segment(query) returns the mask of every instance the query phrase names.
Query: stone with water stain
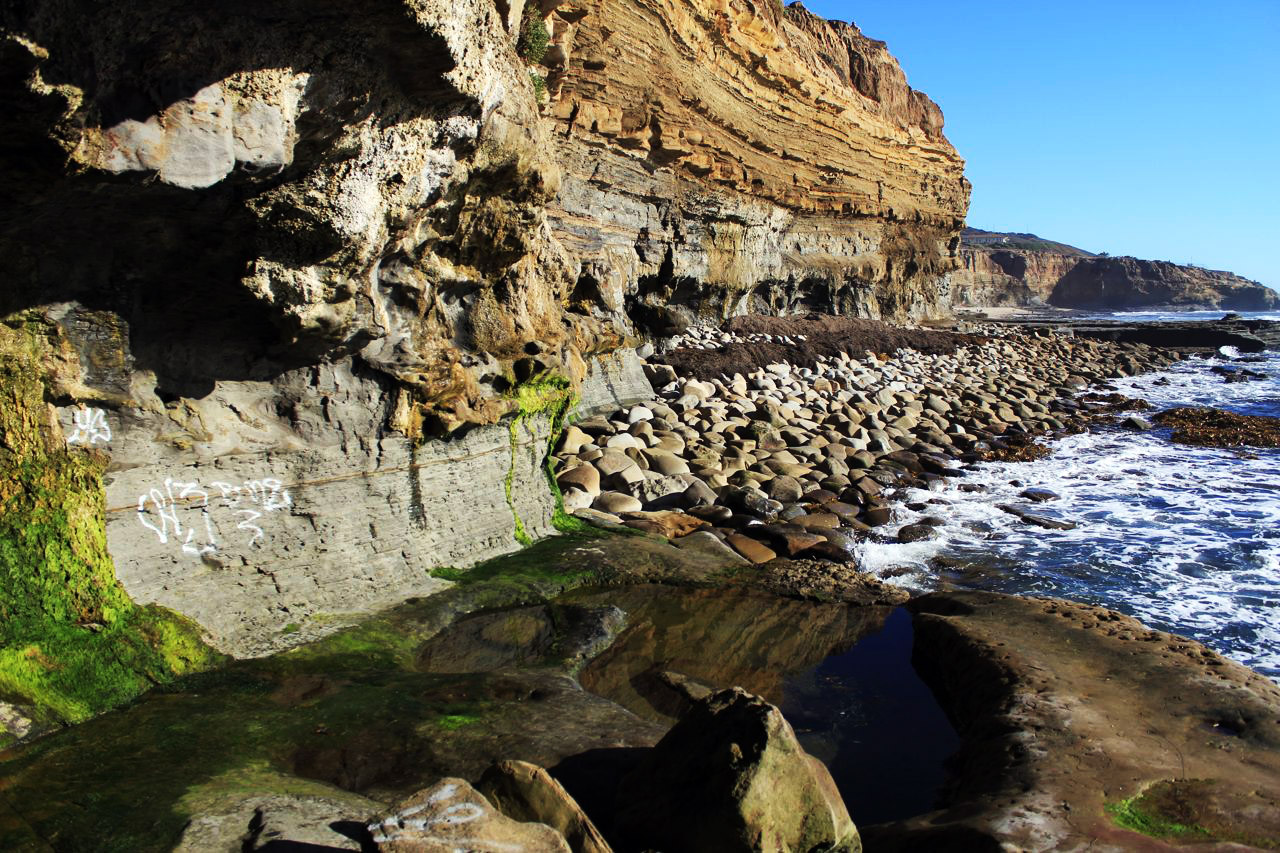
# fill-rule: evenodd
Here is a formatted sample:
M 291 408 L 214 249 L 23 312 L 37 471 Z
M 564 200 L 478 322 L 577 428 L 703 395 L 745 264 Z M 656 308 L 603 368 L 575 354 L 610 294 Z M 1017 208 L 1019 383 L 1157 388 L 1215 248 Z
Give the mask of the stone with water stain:
M 748 536 L 738 533 L 731 533 L 726 536 L 726 541 L 740 554 L 752 563 L 760 564 L 769 562 L 777 557 L 777 553 L 767 546 Z
M 484 773 L 478 785 L 479 791 L 498 809 L 509 818 L 520 821 L 541 823 L 551 827 L 562 834 L 574 853 L 611 853 L 610 847 L 591 820 L 565 789 L 542 768 L 529 762 L 509 760 L 496 763 Z
M 1017 518 L 1024 523 L 1046 529 L 1057 530 L 1071 530 L 1077 528 L 1075 523 L 1062 521 L 1037 515 L 1014 505 L 1000 504 L 997 508 Z
M 704 530 L 711 526 L 709 522 L 681 512 L 673 511 L 657 511 L 655 512 L 628 512 L 622 514 L 623 522 L 628 527 L 672 539 L 678 539 L 699 530 Z
M 525 823 L 509 818 L 493 807 L 485 797 L 463 779 L 447 778 L 405 800 L 390 814 L 367 826 L 378 853 L 455 853 L 459 850 L 483 850 L 520 851 L 527 853 L 573 853 L 560 832 L 540 823 Z
M 637 846 L 670 851 L 839 851 L 855 853 L 862 850 L 859 835 L 825 765 L 805 752 L 781 712 L 761 698 L 736 688 L 719 692 L 697 703 L 620 785 L 616 823 L 619 834 Z

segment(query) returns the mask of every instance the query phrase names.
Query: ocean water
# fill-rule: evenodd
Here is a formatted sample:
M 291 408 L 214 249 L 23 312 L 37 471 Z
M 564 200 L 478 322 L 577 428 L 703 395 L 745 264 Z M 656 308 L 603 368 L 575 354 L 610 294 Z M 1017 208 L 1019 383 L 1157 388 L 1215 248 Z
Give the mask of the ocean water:
M 926 503 L 922 512 L 899 507 L 895 521 L 904 524 L 931 515 L 947 520 L 937 541 L 907 544 L 864 544 L 860 555 L 869 571 L 899 574 L 895 582 L 918 588 L 966 588 L 1061 597 L 1103 605 L 1134 616 L 1152 626 L 1193 638 L 1280 681 L 1280 449 L 1214 449 L 1172 444 L 1167 428 L 1142 433 L 1110 427 L 1056 441 L 1052 456 L 1030 463 L 983 463 L 939 491 L 911 490 L 906 502 Z M 1165 372 L 1115 381 L 1119 392 L 1151 402 L 1157 410 L 1180 405 L 1212 406 L 1246 414 L 1280 416 L 1280 352 L 1260 356 L 1199 358 L 1181 362 Z M 1042 516 L 1076 523 L 1075 530 L 1060 531 L 1028 526 L 997 507 L 1011 503 Z M 1217 364 L 1263 372 L 1267 379 L 1229 384 L 1210 370 Z M 1027 488 L 1049 489 L 1060 498 L 1037 505 L 1019 495 Z M 959 490 L 960 483 L 979 484 L 987 491 L 972 493 Z
M 1215 320 L 1222 318 L 1225 312 L 1218 310 L 1212 311 L 1197 311 L 1175 312 L 1145 311 L 1118 312 L 1096 315 L 1103 318 L 1131 322 L 1181 321 L 1185 322 Z M 1257 319 L 1280 320 L 1280 311 L 1274 312 L 1239 312 L 1242 319 Z

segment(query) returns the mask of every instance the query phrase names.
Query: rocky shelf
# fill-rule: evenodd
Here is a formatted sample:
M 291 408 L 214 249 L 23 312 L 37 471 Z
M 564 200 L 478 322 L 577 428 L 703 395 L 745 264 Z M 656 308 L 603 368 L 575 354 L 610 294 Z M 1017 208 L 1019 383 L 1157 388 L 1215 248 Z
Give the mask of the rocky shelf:
M 1059 331 L 1097 340 L 1127 343 L 1138 343 L 1190 353 L 1216 352 L 1221 347 L 1234 347 L 1244 354 L 1280 349 L 1280 321 L 1241 318 L 1227 313 L 1221 320 L 1195 321 L 1133 322 L 1093 319 L 1086 317 L 1064 318 L 1054 313 L 1038 314 L 1029 311 L 1026 316 L 1010 319 L 995 319 L 990 321 L 1001 325 Z

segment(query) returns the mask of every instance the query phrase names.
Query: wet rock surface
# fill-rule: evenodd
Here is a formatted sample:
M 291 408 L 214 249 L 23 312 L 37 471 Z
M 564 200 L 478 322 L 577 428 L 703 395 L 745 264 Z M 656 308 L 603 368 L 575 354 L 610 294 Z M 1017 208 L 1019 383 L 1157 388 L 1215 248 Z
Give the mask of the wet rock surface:
M 1242 415 L 1221 410 L 1206 408 L 1176 408 L 1156 414 L 1154 421 L 1159 425 L 1173 428 L 1172 441 L 1208 447 L 1280 447 L 1280 418 L 1254 415 Z
M 577 604 L 611 600 L 628 614 L 628 627 L 614 643 L 582 670 L 579 677 L 585 689 L 619 703 L 641 718 L 669 724 L 680 718 L 688 706 L 683 696 L 661 677 L 663 673 L 676 673 L 713 688 L 741 687 L 776 704 L 782 702 L 783 684 L 787 675 L 806 670 L 827 657 L 833 649 L 848 649 L 864 636 L 880 628 L 891 609 L 888 603 L 862 607 L 837 603 L 794 600 L 743 588 L 675 590 L 654 586 L 639 586 L 607 593 L 580 593 L 568 597 Z M 803 633 L 793 630 L 798 623 L 807 626 Z
M 696 703 L 620 785 L 617 830 L 631 841 L 629 849 L 753 851 L 767 849 L 808 851 L 827 850 L 857 853 L 863 849 L 858 834 L 826 768 L 802 750 L 791 728 L 777 708 L 739 689 L 718 692 Z
M 1113 818 L 1130 799 L 1167 780 L 1214 778 L 1214 798 L 1197 801 L 1211 812 L 1214 802 L 1230 803 L 1215 830 L 1195 831 L 1196 841 L 1255 843 L 1280 817 L 1280 805 L 1273 793 L 1280 775 L 1280 690 L 1273 682 L 1189 640 L 1149 629 L 1135 620 L 1105 609 L 1058 600 L 962 592 L 929 594 L 910 603 L 916 622 L 915 664 L 954 721 L 963 741 L 941 810 L 910 821 L 861 829 L 869 848 L 888 850 L 922 849 L 997 849 L 997 845 L 1026 849 L 1168 849 L 1165 845 L 1120 826 Z

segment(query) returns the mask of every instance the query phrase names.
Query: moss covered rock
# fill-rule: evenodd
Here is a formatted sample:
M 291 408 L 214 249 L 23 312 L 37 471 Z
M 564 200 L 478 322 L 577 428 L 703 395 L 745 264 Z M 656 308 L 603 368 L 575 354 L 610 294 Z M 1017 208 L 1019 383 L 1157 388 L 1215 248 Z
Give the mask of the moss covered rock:
M 161 607 L 135 605 L 117 580 L 106 540 L 102 478 L 107 459 L 93 450 L 68 448 L 47 400 L 48 362 L 63 349 L 53 325 L 28 316 L 0 322 L 0 698 L 31 705 L 44 722 L 78 722 L 134 697 L 152 685 L 216 663 L 221 657 L 202 641 L 198 625 Z

